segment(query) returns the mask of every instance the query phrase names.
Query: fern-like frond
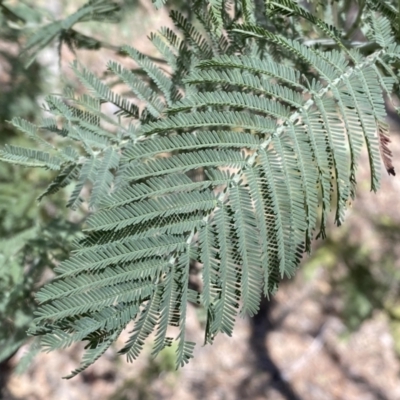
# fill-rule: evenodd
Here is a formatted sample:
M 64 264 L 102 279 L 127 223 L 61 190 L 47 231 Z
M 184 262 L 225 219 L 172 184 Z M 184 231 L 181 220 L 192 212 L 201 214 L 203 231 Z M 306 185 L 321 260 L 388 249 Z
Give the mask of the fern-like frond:
M 80 70 L 78 63 L 75 61 L 72 65 L 74 71 L 77 76 L 80 80 L 90 92 L 94 94 L 97 98 L 103 101 L 108 102 L 117 106 L 120 110 L 119 115 L 126 117 L 130 117 L 137 118 L 139 115 L 138 107 L 130 102 L 125 98 L 123 98 L 118 94 L 110 90 L 109 87 L 102 82 L 91 72 L 84 68 Z
M 109 193 L 113 180 L 113 175 L 111 171 L 117 169 L 119 162 L 119 155 L 112 147 L 108 147 L 105 151 L 94 180 L 93 188 L 90 199 L 90 206 L 94 207 L 100 203 L 102 198 Z
M 79 178 L 77 179 L 77 183 L 74 188 L 68 201 L 67 206 L 73 209 L 75 209 L 81 204 L 82 200 L 80 197 L 80 194 L 85 184 L 89 179 L 95 175 L 94 172 L 96 168 L 97 164 L 97 159 L 93 157 L 86 160 L 82 167 L 80 169 Z
M 122 241 L 113 242 L 98 246 L 89 247 L 78 251 L 74 257 L 64 263 L 62 267 L 56 270 L 61 273 L 60 277 L 65 277 L 78 274 L 84 271 L 94 271 L 103 269 L 108 266 L 128 262 L 134 262 L 135 260 L 144 259 L 157 256 L 163 256 L 172 252 L 177 251 L 183 248 L 184 244 L 183 238 L 178 236 L 165 236 L 159 237 L 150 237 L 142 239 L 132 239 L 129 237 Z
M 164 196 L 158 199 L 143 200 L 139 203 L 130 204 L 122 207 L 114 208 L 110 210 L 102 210 L 94 215 L 88 222 L 89 228 L 93 227 L 97 230 L 118 230 L 136 224 L 143 224 L 148 221 L 153 220 L 158 220 L 163 217 L 173 216 L 178 219 L 180 214 L 190 213 L 196 211 L 205 211 L 215 209 L 215 197 L 209 192 L 205 191 L 203 192 L 185 193 L 183 192 Z
M 223 17 L 223 13 L 224 1 L 222 0 L 210 0 L 210 9 L 209 11 L 210 15 L 210 19 L 212 20 L 214 28 L 217 33 L 220 33 L 224 24 Z
M 246 162 L 241 152 L 230 150 L 222 150 L 211 149 L 188 153 L 184 153 L 169 157 L 155 159 L 146 163 L 130 162 L 124 172 L 123 179 L 130 182 L 141 180 L 149 177 L 186 172 L 194 169 L 226 166 L 239 168 L 244 166 Z
M 202 70 L 207 69 L 210 74 L 209 68 L 213 68 L 223 69 L 227 71 L 238 68 L 244 71 L 248 71 L 249 73 L 254 75 L 261 74 L 271 77 L 292 87 L 303 91 L 307 89 L 301 82 L 300 75 L 301 75 L 299 71 L 289 66 L 283 65 L 272 60 L 271 59 L 263 60 L 253 57 L 247 57 L 243 58 L 236 56 L 222 56 L 206 61 L 202 61 L 197 67 Z M 191 81 L 192 75 L 188 77 L 188 81 Z M 197 74 L 192 77 L 196 79 Z M 194 79 L 193 82 L 197 82 Z
M 16 117 L 12 119 L 11 124 L 26 135 L 29 138 L 37 142 L 41 146 L 48 150 L 55 150 L 55 147 L 50 143 L 42 138 L 39 134 L 39 127 L 21 118 Z
M 138 77 L 130 71 L 124 68 L 117 63 L 112 61 L 108 63 L 108 68 L 127 85 L 132 92 L 141 100 L 145 102 L 148 109 L 151 114 L 156 118 L 160 117 L 164 106 L 159 97 L 151 88 Z
M 11 146 L 5 146 L 0 152 L 0 159 L 27 167 L 38 167 L 58 171 L 57 175 L 44 192 L 39 196 L 39 200 L 48 195 L 53 194 L 70 184 L 75 184 L 68 202 L 66 206 L 76 209 L 82 202 L 80 195 L 84 186 L 90 181 L 93 185 L 89 203 L 92 208 L 96 207 L 111 189 L 114 178 L 114 173 L 118 170 L 119 162 L 119 150 L 123 136 L 130 136 L 129 128 L 123 126 L 100 111 L 100 101 L 108 101 L 127 109 L 127 103 L 119 97 L 114 97 L 105 85 L 90 73 L 84 70 L 80 76 L 93 90 L 95 97 L 84 95 L 77 99 L 71 93 L 65 92 L 68 99 L 64 100 L 57 96 L 47 96 L 47 111 L 54 115 L 43 119 L 36 125 L 18 118 L 12 119 L 12 124 L 23 132 L 27 137 L 35 142 L 47 151 Z M 117 132 L 111 133 L 103 127 L 103 123 L 111 124 Z M 133 106 L 129 115 L 133 117 L 138 117 L 137 107 Z M 45 140 L 50 134 L 61 136 L 53 141 Z M 81 148 L 87 154 L 81 154 Z M 67 143 L 62 143 L 65 138 Z
M 279 101 L 298 108 L 303 102 L 303 98 L 301 94 L 287 86 L 277 85 L 273 83 L 267 78 L 247 73 L 245 71 L 241 72 L 238 68 L 233 70 L 219 71 L 214 70 L 194 71 L 186 81 L 188 84 L 200 84 L 205 83 L 215 85 L 227 86 L 228 85 L 233 88 L 237 88 L 242 91 L 249 91 L 278 99 Z
M 279 13 L 280 15 L 291 16 L 293 15 L 301 17 L 307 20 L 315 27 L 319 28 L 325 35 L 334 40 L 334 42 L 338 44 L 340 49 L 347 53 L 349 53 L 347 49 L 344 45 L 341 39 L 341 34 L 335 27 L 328 24 L 306 10 L 291 0 L 282 0 L 276 1 L 270 0 L 266 0 L 267 13 L 272 14 Z
M 369 9 L 376 11 L 378 11 L 385 17 L 389 20 L 391 25 L 391 29 L 398 34 L 400 31 L 399 20 L 400 22 L 400 10 L 395 8 L 395 7 L 390 1 L 386 0 L 367 0 L 366 2 Z
M 193 52 L 198 59 L 209 59 L 213 56 L 212 49 L 204 36 L 180 13 L 176 11 L 171 11 L 170 16 L 175 25 L 184 35 L 185 39 L 189 44 Z M 215 0 L 219 3 L 223 3 L 219 0 Z M 216 21 L 220 18 L 216 17 Z
M 178 63 L 177 56 L 178 51 L 170 46 L 167 40 L 163 38 L 161 34 L 157 34 L 151 33 L 149 38 L 154 46 L 161 54 L 163 58 L 167 61 L 169 66 L 171 67 L 173 71 L 177 71 Z
M 56 193 L 60 190 L 65 187 L 78 178 L 80 170 L 80 166 L 76 164 L 69 164 L 59 173 L 55 179 L 38 198 L 39 201 L 46 196 Z
M 189 297 L 189 272 L 191 260 L 190 253 L 190 241 L 187 242 L 185 251 L 180 254 L 177 266 L 176 293 L 179 293 L 177 308 L 177 325 L 179 328 L 179 333 L 177 339 L 178 341 L 176 363 L 177 368 L 180 366 L 184 366 L 193 356 L 193 351 L 195 344 L 186 340 L 186 316 Z
M 146 73 L 149 78 L 151 78 L 161 92 L 164 96 L 168 105 L 171 105 L 171 99 L 173 84 L 172 86 L 171 78 L 168 76 L 147 57 L 139 52 L 133 48 L 129 46 L 123 46 L 121 50 L 130 56 Z
M 235 318 L 239 306 L 240 296 L 240 272 L 237 263 L 237 259 L 234 248 L 231 216 L 231 212 L 226 205 L 221 204 L 215 214 L 215 223 L 218 228 L 217 233 L 219 268 L 219 278 L 217 284 L 218 295 L 208 310 L 208 328 L 206 335 L 211 341 L 218 332 L 223 332 L 230 336 L 232 335 Z
M 48 333 L 50 326 L 49 324 L 44 329 L 41 344 L 45 351 L 50 351 L 61 348 L 66 348 L 72 345 L 73 343 L 81 341 L 90 336 L 94 336 L 99 332 L 116 332 L 121 326 L 125 326 L 136 317 L 138 311 L 137 306 L 132 304 L 125 307 L 108 307 L 104 308 L 100 311 L 93 313 L 78 320 L 74 321 L 73 329 L 72 332 L 65 332 L 56 325 L 51 326 L 53 334 Z M 37 333 L 33 328 L 31 331 L 32 334 Z
M 139 159 L 144 159 L 153 157 L 161 153 L 171 152 L 179 148 L 181 151 L 198 150 L 206 148 L 246 148 L 255 149 L 259 144 L 259 139 L 254 135 L 249 133 L 222 131 L 202 131 L 201 134 L 184 133 L 180 135 L 160 137 L 155 137 L 151 140 L 147 140 L 139 141 L 127 147 L 124 152 L 124 161 L 131 161 Z M 171 110 L 175 112 L 176 108 L 174 106 Z
M 153 356 L 177 340 L 177 365 L 183 365 L 192 357 L 194 344 L 189 341 L 186 327 L 187 303 L 194 302 L 204 307 L 207 315 L 204 341 L 210 344 L 218 333 L 232 334 L 236 315 L 255 315 L 258 311 L 262 295 L 268 296 L 276 291 L 281 278 L 293 276 L 305 251 L 309 251 L 315 235 L 324 236 L 330 209 L 334 207 L 336 224 L 342 224 L 349 201 L 355 194 L 357 169 L 362 148 L 366 146 L 371 170 L 371 189 L 378 189 L 382 159 L 388 172 L 393 174 L 384 99 L 400 81 L 393 71 L 399 57 L 387 19 L 371 20 L 370 38 L 377 43 L 376 50 L 365 56 L 363 51 L 346 48 L 339 32 L 291 0 L 266 1 L 270 11 L 303 19 L 323 33 L 340 50 L 324 51 L 283 34 L 254 25 L 252 2 L 245 0 L 236 9 L 233 19 L 226 15 L 227 2 L 214 2 L 208 16 L 196 9 L 204 26 L 215 25 L 204 34 L 180 14 L 172 13 L 173 22 L 182 31 L 183 39 L 166 27 L 151 39 L 171 65 L 171 77 L 133 48 L 124 48 L 152 82 L 148 84 L 134 73 L 111 61 L 109 68 L 147 108 L 140 116 L 132 115 L 139 123 L 115 138 L 105 135 L 98 103 L 86 98 L 87 109 L 52 98 L 50 109 L 68 121 L 62 131 L 50 120 L 46 125 L 62 135 L 81 142 L 87 155 L 78 157 L 71 149 L 63 153 L 58 180 L 47 191 L 51 192 L 73 179 L 77 181 L 69 205 L 77 205 L 85 181 L 93 182 L 91 205 L 100 208 L 88 219 L 85 238 L 79 241 L 72 257 L 57 266 L 58 278 L 38 293 L 40 304 L 32 334 L 43 334 L 48 349 L 66 346 L 78 340 L 87 340 L 89 348 L 82 369 L 99 356 L 132 318 L 135 324 L 121 352 L 131 361 L 137 358 L 150 335 L 155 332 Z M 93 76 L 81 73 L 96 100 L 110 102 L 129 111 L 130 107 Z M 200 267 L 202 276 L 200 288 L 196 291 L 188 287 L 193 264 Z M 221 33 L 228 21 L 232 29 L 226 43 L 227 55 L 221 52 Z M 22 127 L 33 137 L 36 129 L 27 125 Z M 272 52 L 259 54 L 264 42 Z M 232 24 L 234 19 L 243 18 L 245 25 Z M 178 328 L 178 335 L 171 336 L 170 327 Z
M 375 14 L 370 16 L 368 20 L 370 26 L 370 30 L 366 33 L 368 38 L 373 41 L 383 48 L 387 48 L 389 45 L 394 43 L 395 41 L 392 30 L 392 27 L 390 23 L 390 20 L 382 16 L 381 16 Z
M 177 278 L 176 280 L 177 271 L 175 266 L 170 264 L 170 268 L 166 271 L 161 287 L 160 313 L 155 341 L 152 355 L 155 356 L 162 350 L 172 342 L 172 338 L 168 337 L 168 326 L 177 326 L 178 320 L 176 315 L 177 311 Z
M 202 264 L 202 276 L 203 286 L 201 296 L 202 303 L 206 309 L 210 309 L 213 302 L 217 295 L 218 291 L 217 285 L 219 273 L 219 265 L 217 259 L 218 252 L 215 228 L 210 222 L 202 225 L 199 231 L 200 260 Z
M 348 63 L 341 53 L 337 52 L 327 52 L 317 51 L 304 45 L 297 41 L 292 40 L 280 35 L 276 35 L 258 26 L 246 25 L 237 25 L 232 31 L 246 36 L 259 38 L 270 41 L 272 43 L 279 46 L 293 56 L 307 64 L 312 68 L 315 69 L 322 79 L 326 79 L 328 81 L 332 81 L 336 75 L 335 69 L 340 69 L 343 71 L 345 67 Z M 342 62 L 338 63 L 337 57 L 339 56 Z
M 123 206 L 132 202 L 141 201 L 146 198 L 155 197 L 171 193 L 187 192 L 195 190 L 202 190 L 212 185 L 216 186 L 221 185 L 227 182 L 230 178 L 213 179 L 213 180 L 193 182 L 186 174 L 171 174 L 164 176 L 147 179 L 146 183 L 139 183 L 131 186 L 127 185 L 123 187 L 108 198 L 103 199 L 103 204 L 104 208 L 115 208 Z
M 156 122 L 152 122 L 143 127 L 142 132 L 148 135 L 156 133 L 164 133 L 170 131 L 182 129 L 191 129 L 209 127 L 227 127 L 231 126 L 243 129 L 255 131 L 261 133 L 272 133 L 275 125 L 273 121 L 267 118 L 252 114 L 232 111 L 209 112 L 205 111 L 188 114 L 184 113 L 172 116 L 166 120 L 161 120 Z
M 248 315 L 253 316 L 258 312 L 261 295 L 262 280 L 260 282 L 261 268 L 261 256 L 259 240 L 259 235 L 251 197 L 247 188 L 242 186 L 234 185 L 229 191 L 232 208 L 236 211 L 233 218 L 237 237 L 238 254 L 240 254 L 241 274 L 241 289 L 243 305 L 241 311 L 243 315 Z
M 128 361 L 131 362 L 138 357 L 144 345 L 145 341 L 153 331 L 158 321 L 160 312 L 161 288 L 159 290 L 155 289 L 143 307 L 130 337 L 124 347 L 120 350 L 120 354 L 126 354 Z
M 0 152 L 0 159 L 6 162 L 21 165 L 27 167 L 37 167 L 44 168 L 52 170 L 59 170 L 62 164 L 62 160 L 56 156 L 52 156 L 50 153 L 42 151 L 10 145 L 6 145 Z
M 230 108 L 247 109 L 255 112 L 259 114 L 263 114 L 277 118 L 287 118 L 289 114 L 289 109 L 282 105 L 281 103 L 261 97 L 239 92 L 222 92 L 203 92 L 177 103 L 168 110 L 170 114 L 182 111 L 190 110 L 194 108 L 201 108 L 211 106 L 221 108 Z
M 81 366 L 75 370 L 70 373 L 69 375 L 65 376 L 66 379 L 70 379 L 86 369 L 102 356 L 115 341 L 118 337 L 122 331 L 122 327 L 120 329 L 114 332 L 110 335 L 104 341 L 99 344 L 96 343 L 96 347 L 86 349 L 84 354 L 82 358 Z
M 117 267 L 112 270 L 105 269 L 96 274 L 80 274 L 73 278 L 72 281 L 67 282 L 63 280 L 56 280 L 38 292 L 37 299 L 40 303 L 65 297 L 74 296 L 83 288 L 86 293 L 92 290 L 107 287 L 114 288 L 119 284 L 128 283 L 134 280 L 148 281 L 153 277 L 165 272 L 168 266 L 165 261 L 155 259 L 146 262 L 133 265 L 129 264 Z

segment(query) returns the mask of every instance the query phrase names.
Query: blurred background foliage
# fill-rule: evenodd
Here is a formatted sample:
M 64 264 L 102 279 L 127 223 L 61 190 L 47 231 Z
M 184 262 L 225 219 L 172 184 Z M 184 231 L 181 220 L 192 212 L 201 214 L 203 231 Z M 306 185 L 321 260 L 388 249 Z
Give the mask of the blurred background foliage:
M 382 214 L 374 216 L 363 215 L 369 221 L 366 230 L 372 233 L 368 240 L 363 240 L 362 236 L 354 237 L 354 227 L 344 227 L 324 241 L 305 264 L 302 273 L 311 280 L 322 266 L 329 288 L 323 295 L 325 297 L 318 300 L 325 302 L 327 314 L 338 315 L 345 323 L 347 336 L 357 331 L 365 320 L 372 317 L 376 312 L 382 312 L 387 316 L 390 322 L 390 330 L 393 337 L 397 356 L 400 357 L 400 284 L 399 253 L 398 244 L 400 240 L 400 225 L 380 210 Z
M 55 196 L 40 205 L 36 199 L 48 182 L 50 173 L 39 169 L 23 169 L 9 164 L 1 163 L 0 168 L 0 347 L 0 362 L 9 359 L 27 339 L 26 331 L 31 321 L 35 305 L 34 295 L 44 278 L 45 271 L 67 256 L 72 240 L 79 228 L 79 224 L 66 222 L 65 204 L 62 196 Z M 0 79 L 1 83 L 0 102 L 0 144 L 29 145 L 27 138 L 15 131 L 9 121 L 14 117 L 22 117 L 32 122 L 36 121 L 42 112 L 40 104 L 45 94 L 54 89 L 47 85 L 49 70 L 42 62 L 35 61 L 26 69 L 26 58 L 20 56 L 27 37 L 26 28 L 32 29 L 42 22 L 42 9 L 23 2 L 0 2 Z
M 106 72 L 101 68 L 110 57 L 118 57 L 118 45 L 137 43 L 131 34 L 141 30 L 139 25 L 151 26 L 145 16 L 151 6 L 150 1 L 126 0 L 115 3 L 114 15 L 113 22 L 118 22 L 118 28 L 101 21 L 83 21 L 66 29 L 58 26 L 52 39 L 46 43 L 32 40 L 34 32 L 72 14 L 87 3 L 83 0 L 46 2 L 39 0 L 0 1 L 0 144 L 28 145 L 27 139 L 8 123 L 14 117 L 21 117 L 36 123 L 43 112 L 42 101 L 48 93 L 60 93 L 66 83 L 79 91 L 79 85 L 69 72 L 68 64 L 76 55 L 100 74 Z M 32 319 L 32 314 L 35 307 L 34 294 L 46 280 L 51 279 L 53 267 L 67 256 L 72 247 L 72 241 L 79 233 L 86 212 L 84 208 L 72 213 L 65 208 L 65 193 L 59 193 L 38 203 L 36 199 L 49 182 L 51 172 L 38 169 L 24 169 L 0 162 L 0 363 L 6 364 L 23 344 L 27 343 L 26 331 Z M 342 228 L 333 230 L 326 241 L 316 244 L 313 255 L 300 270 L 298 279 L 286 283 L 283 290 L 290 294 L 291 286 L 311 282 L 307 296 L 322 305 L 325 320 L 331 315 L 340 319 L 346 328 L 340 335 L 347 340 L 369 319 L 379 312 L 387 318 L 396 353 L 400 359 L 400 250 L 398 246 L 400 239 L 400 224 L 387 209 L 392 202 L 386 201 L 378 213 L 357 215 Z M 174 371 L 173 348 L 169 348 L 156 361 L 149 359 L 139 378 L 125 381 L 113 394 L 112 399 L 153 399 L 148 388 L 154 380 L 162 378 L 167 385 L 177 385 L 179 373 Z M 190 1 L 176 0 L 167 2 L 169 8 L 178 9 L 190 17 Z M 277 307 L 279 299 L 261 310 L 260 318 L 270 319 L 271 308 Z M 22 358 L 22 370 L 38 349 L 33 342 L 27 356 Z M 348 10 L 357 10 L 357 1 L 347 1 Z M 348 28 L 348 19 L 343 17 L 342 24 Z M 398 131 L 397 121 L 392 121 L 396 131 Z M 333 1 L 331 7 L 336 8 L 338 2 Z M 166 21 L 160 21 L 156 27 L 164 25 Z M 266 329 L 275 329 L 273 322 Z M 363 208 L 371 211 L 375 206 Z

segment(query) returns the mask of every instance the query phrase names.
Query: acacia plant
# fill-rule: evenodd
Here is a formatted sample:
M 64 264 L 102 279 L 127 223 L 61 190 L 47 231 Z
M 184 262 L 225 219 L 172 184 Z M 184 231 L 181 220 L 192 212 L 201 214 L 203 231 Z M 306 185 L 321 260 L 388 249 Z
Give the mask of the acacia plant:
M 48 351 L 67 347 L 76 342 L 86 342 L 82 363 L 69 377 L 74 376 L 97 360 L 116 340 L 129 323 L 134 323 L 128 340 L 119 352 L 132 361 L 139 355 L 147 338 L 154 332 L 153 356 L 177 340 L 177 366 L 184 365 L 192 356 L 195 344 L 187 340 L 185 326 L 188 301 L 199 305 L 206 310 L 205 343 L 211 343 L 218 333 L 232 334 L 236 315 L 256 315 L 262 297 L 274 294 L 282 277 L 293 276 L 304 253 L 309 252 L 314 237 L 325 237 L 330 211 L 337 226 L 343 222 L 346 210 L 356 193 L 356 174 L 363 148 L 367 149 L 372 191 L 378 190 L 382 166 L 393 176 L 385 102 L 396 108 L 400 59 L 400 14 L 395 0 L 324 1 L 262 0 L 194 0 L 188 17 L 174 10 L 169 13 L 176 29 L 162 28 L 149 38 L 161 56 L 155 60 L 126 45 L 117 50 L 137 66 L 132 69 L 110 60 L 107 70 L 131 92 L 122 96 L 76 61 L 72 67 L 88 93 L 77 97 L 71 90 L 47 99 L 47 115 L 38 126 L 17 118 L 11 122 L 36 142 L 34 149 L 6 146 L 0 154 L 2 160 L 30 168 L 41 167 L 56 171 L 56 176 L 40 198 L 52 194 L 70 184 L 74 186 L 67 207 L 75 208 L 87 201 L 91 211 L 86 223 L 84 238 L 76 241 L 73 253 L 56 268 L 57 276 L 37 293 L 38 307 L 29 334 L 41 337 L 41 347 Z M 117 7 L 112 1 L 92 0 L 67 21 L 43 28 L 26 44 L 33 55 L 56 36 L 72 47 L 90 43 L 72 31 L 72 24 L 81 19 L 99 16 L 105 17 Z M 112 117 L 105 110 L 105 103 L 111 103 L 117 110 Z M 91 182 L 90 198 L 84 198 L 82 188 Z M 64 138 L 56 147 L 48 133 Z M 191 284 L 196 273 L 201 279 L 201 285 Z M 171 327 L 178 327 L 176 338 L 171 336 Z M 160 8 L 165 1 L 153 1 Z

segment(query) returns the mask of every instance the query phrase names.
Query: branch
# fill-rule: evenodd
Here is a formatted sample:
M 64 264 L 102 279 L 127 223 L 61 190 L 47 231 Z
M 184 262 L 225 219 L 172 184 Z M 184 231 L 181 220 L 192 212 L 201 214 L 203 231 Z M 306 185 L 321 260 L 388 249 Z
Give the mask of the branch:
M 348 48 L 356 48 L 363 52 L 373 52 L 379 50 L 381 47 L 377 43 L 373 42 L 351 41 L 346 40 L 342 43 Z M 332 49 L 337 47 L 337 43 L 330 39 L 311 39 L 301 42 L 305 45 L 311 47 L 316 45 L 320 45 Z
M 126 56 L 126 53 L 123 51 L 121 46 L 117 46 L 94 38 L 79 32 L 74 29 L 70 29 L 65 35 L 75 42 L 75 47 L 79 48 L 94 49 L 98 49 L 103 48 L 111 50 L 115 52 L 120 56 Z M 155 62 L 167 64 L 167 61 L 161 58 L 155 57 L 150 55 L 144 54 L 146 57 Z
M 363 13 L 365 5 L 365 0 L 360 0 L 359 2 L 359 6 L 357 15 L 351 27 L 346 33 L 344 36 L 345 39 L 349 39 L 353 34 L 359 27 L 359 24 L 361 20 Z

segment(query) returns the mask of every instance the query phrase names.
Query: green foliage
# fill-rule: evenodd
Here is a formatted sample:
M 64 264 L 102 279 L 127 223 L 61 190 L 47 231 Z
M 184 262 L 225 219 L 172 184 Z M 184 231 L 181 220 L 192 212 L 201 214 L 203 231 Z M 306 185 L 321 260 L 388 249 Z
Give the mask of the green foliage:
M 0 362 L 14 353 L 26 340 L 26 332 L 32 322 L 33 315 L 36 305 L 34 299 L 35 287 L 41 278 L 45 269 L 58 263 L 66 257 L 70 251 L 72 239 L 76 237 L 78 227 L 73 224 L 55 220 L 45 226 L 29 228 L 23 230 L 9 239 L 2 239 L 0 246 L 0 319 L 2 328 L 0 332 Z M 34 345 L 33 350 L 38 346 Z
M 45 256 L 40 250 L 33 247 L 40 243 L 34 240 L 38 235 L 38 220 L 44 224 L 46 212 L 35 204 L 35 190 L 32 186 L 40 185 L 41 179 L 50 179 L 44 170 L 34 174 L 30 169 L 22 170 L 10 164 L 1 163 L 0 168 L 0 326 L 0 363 L 10 357 L 27 339 L 26 332 L 33 318 L 33 311 L 36 306 L 34 295 L 44 268 Z M 33 24 L 37 16 L 34 12 L 27 12 L 21 4 L 12 10 L 0 3 L 0 32 L 2 43 L 0 54 L 2 66 L 2 90 L 0 96 L 0 124 L 2 146 L 6 141 L 12 146 L 25 146 L 26 142 L 17 137 L 14 127 L 6 122 L 13 117 L 22 116 L 30 119 L 40 111 L 35 99 L 42 93 L 41 79 L 43 71 L 38 63 L 34 63 L 28 72 L 23 68 L 23 61 L 18 55 L 22 38 L 21 31 L 10 27 L 26 21 Z M 40 262 L 31 263 L 36 257 L 40 257 Z
M 171 17 L 180 34 L 165 28 L 150 38 L 171 68 L 167 71 L 134 49 L 124 46 L 123 51 L 139 68 L 139 74 L 111 61 L 108 67 L 129 89 L 141 106 L 114 92 L 90 72 L 75 63 L 73 67 L 90 94 L 76 98 L 70 91 L 62 98 L 52 96 L 47 99 L 48 111 L 55 117 L 45 119 L 36 126 L 17 120 L 13 120 L 29 137 L 37 141 L 41 149 L 5 147 L 0 155 L 3 160 L 26 166 L 37 166 L 60 171 L 41 198 L 73 183 L 74 187 L 68 206 L 73 208 L 81 203 L 81 194 L 86 182 L 94 184 L 88 203 L 94 211 L 87 222 L 85 239 L 77 241 L 75 252 L 55 269 L 59 277 L 39 290 L 37 299 L 40 304 L 30 333 L 41 337 L 42 346 L 47 350 L 61 349 L 81 340 L 88 342 L 81 366 L 67 377 L 72 377 L 96 361 L 114 342 L 132 320 L 135 326 L 121 351 L 130 361 L 137 358 L 150 335 L 155 332 L 154 355 L 172 344 L 171 327 L 176 327 L 176 366 L 184 365 L 193 355 L 194 343 L 188 340 L 185 327 L 188 302 L 202 305 L 206 311 L 205 342 L 210 343 L 219 332 L 232 335 L 236 315 L 256 315 L 262 297 L 276 292 L 281 277 L 293 276 L 305 251 L 309 251 L 313 237 L 324 236 L 329 213 L 333 206 L 335 224 L 341 225 L 348 203 L 355 196 L 357 168 L 363 146 L 367 149 L 371 173 L 371 190 L 378 190 L 382 159 L 388 174 L 396 174 L 391 163 L 384 97 L 390 97 L 397 86 L 400 48 L 386 12 L 374 14 L 376 8 L 365 4 L 360 22 L 373 46 L 358 49 L 346 39 L 343 32 L 293 1 L 265 1 L 265 24 L 255 24 L 255 7 L 252 1 L 235 2 L 234 11 L 223 1 L 195 2 L 196 26 L 179 13 L 172 12 Z M 189 286 L 192 264 L 201 264 L 202 290 L 196 291 Z M 60 135 L 68 145 L 57 147 L 42 139 L 42 130 Z M 114 120 L 101 110 L 105 101 L 119 108 Z M 313 43 L 305 43 L 314 28 L 319 36 L 312 35 Z
M 101 47 L 101 42 L 81 34 L 72 28 L 76 24 L 80 22 L 91 21 L 99 21 L 118 22 L 120 8 L 118 4 L 112 1 L 106 0 L 90 0 L 75 12 L 64 19 L 59 21 L 55 21 L 45 25 L 39 29 L 30 37 L 26 43 L 24 51 L 28 54 L 27 66 L 29 66 L 35 59 L 39 51 L 40 51 L 55 39 L 59 41 L 60 46 L 64 43 L 68 45 L 71 49 L 78 48 L 97 49 Z
M 322 246 L 316 250 L 310 260 L 305 266 L 305 274 L 308 279 L 315 276 L 317 271 L 324 265 L 325 282 L 329 288 L 329 297 L 338 299 L 335 305 L 328 305 L 329 300 L 325 299 L 326 306 L 331 308 L 331 312 L 341 317 L 350 333 L 359 328 L 362 323 L 378 311 L 383 311 L 389 320 L 395 342 L 398 337 L 399 317 L 399 290 L 398 286 L 399 272 L 396 265 L 396 244 L 399 239 L 399 227 L 387 216 L 376 216 L 369 222 L 372 226 L 365 229 L 373 235 L 373 243 L 378 245 L 372 248 L 368 243 L 359 244 L 357 238 L 353 238 L 352 229 L 347 228 L 337 232 L 326 240 Z M 399 355 L 399 346 L 395 344 L 396 351 Z M 321 300 L 323 304 L 326 292 Z

